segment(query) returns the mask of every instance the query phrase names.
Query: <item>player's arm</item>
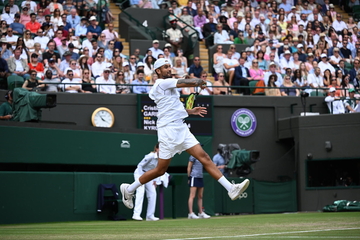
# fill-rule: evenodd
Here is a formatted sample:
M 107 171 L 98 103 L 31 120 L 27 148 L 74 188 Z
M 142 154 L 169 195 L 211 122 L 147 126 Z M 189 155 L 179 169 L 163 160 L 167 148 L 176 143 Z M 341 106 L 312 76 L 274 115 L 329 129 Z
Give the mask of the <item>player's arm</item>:
M 190 79 L 179 79 L 177 82 L 176 86 L 177 88 L 186 87 L 201 87 L 202 89 L 206 88 L 206 81 L 205 81 L 201 79 L 196 78 L 192 78 Z

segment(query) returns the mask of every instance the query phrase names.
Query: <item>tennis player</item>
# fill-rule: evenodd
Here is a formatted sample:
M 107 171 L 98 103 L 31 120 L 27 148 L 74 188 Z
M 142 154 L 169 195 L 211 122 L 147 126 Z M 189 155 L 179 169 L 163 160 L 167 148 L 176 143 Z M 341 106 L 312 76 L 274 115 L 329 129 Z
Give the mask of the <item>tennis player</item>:
M 207 113 L 206 107 L 196 107 L 192 109 L 185 109 L 180 99 L 180 95 L 176 88 L 187 87 L 201 87 L 202 89 L 206 87 L 206 81 L 197 78 L 189 79 L 177 79 L 171 78 L 171 67 L 170 63 L 167 59 L 161 58 L 155 62 L 154 67 L 156 73 L 159 77 L 150 91 L 149 96 L 156 104 L 158 109 L 157 120 L 157 125 L 159 148 L 158 164 L 155 168 L 146 172 L 138 179 L 131 184 L 124 183 L 120 185 L 120 190 L 122 194 L 122 201 L 127 208 L 133 209 L 133 198 L 135 190 L 142 185 L 164 174 L 167 170 L 172 158 L 176 153 L 180 153 L 186 151 L 191 155 L 200 161 L 208 173 L 222 185 L 228 192 L 229 197 L 233 200 L 237 199 L 241 193 L 245 191 L 249 185 L 250 181 L 246 179 L 242 183 L 238 184 L 230 183 L 223 175 L 215 165 L 207 153 L 202 148 L 197 140 L 183 121 L 189 114 L 202 116 Z

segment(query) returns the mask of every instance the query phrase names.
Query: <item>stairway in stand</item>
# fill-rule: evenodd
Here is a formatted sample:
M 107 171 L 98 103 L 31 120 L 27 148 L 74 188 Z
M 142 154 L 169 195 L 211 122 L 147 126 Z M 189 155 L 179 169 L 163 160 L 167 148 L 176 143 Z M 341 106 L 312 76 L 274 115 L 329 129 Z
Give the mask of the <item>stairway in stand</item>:
M 209 61 L 208 50 L 205 45 L 205 42 L 201 41 L 199 43 L 199 51 L 200 55 L 201 65 L 203 68 L 208 74 L 208 80 L 214 82 L 214 78 L 211 73 L 209 73 L 210 66 L 209 65 Z
M 109 8 L 111 12 L 115 18 L 115 19 L 113 22 L 114 26 L 114 30 L 119 33 L 119 15 L 121 12 L 120 8 L 113 2 L 111 2 Z M 129 42 L 126 42 L 126 39 L 123 38 L 119 35 L 121 41 L 124 47 L 122 53 L 123 54 L 127 56 L 129 56 L 130 52 Z M 107 23 L 106 26 L 107 28 Z

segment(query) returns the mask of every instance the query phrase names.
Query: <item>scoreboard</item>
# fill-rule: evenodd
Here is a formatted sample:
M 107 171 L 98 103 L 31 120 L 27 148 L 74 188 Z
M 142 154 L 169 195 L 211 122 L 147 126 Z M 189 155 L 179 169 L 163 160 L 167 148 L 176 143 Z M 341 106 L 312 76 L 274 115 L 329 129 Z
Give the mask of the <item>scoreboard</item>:
M 207 114 L 202 117 L 195 115 L 188 115 L 190 116 L 184 120 L 194 135 L 211 136 L 213 135 L 213 100 L 212 96 L 206 96 L 198 95 L 196 101 L 195 106 L 207 107 Z M 153 100 L 149 98 L 148 94 L 137 94 L 138 110 L 138 128 L 146 130 L 157 130 L 156 124 L 157 118 L 157 109 L 156 105 Z M 185 103 L 187 96 L 181 96 L 180 98 L 181 102 Z

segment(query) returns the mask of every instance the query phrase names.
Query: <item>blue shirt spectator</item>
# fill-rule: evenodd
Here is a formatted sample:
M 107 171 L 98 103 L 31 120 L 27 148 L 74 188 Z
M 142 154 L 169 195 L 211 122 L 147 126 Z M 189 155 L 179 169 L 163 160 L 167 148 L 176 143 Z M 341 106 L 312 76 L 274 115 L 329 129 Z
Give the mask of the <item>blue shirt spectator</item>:
M 80 20 L 81 20 L 79 16 L 76 16 L 78 15 L 72 16 L 71 14 L 67 16 L 67 21 L 71 26 L 71 28 L 75 29 L 78 24 L 79 26 Z M 76 14 L 76 9 L 75 12 Z
M 98 37 L 100 37 L 100 35 L 102 31 L 101 27 L 98 25 L 96 25 L 96 18 L 95 16 L 91 16 L 89 20 L 91 24 L 87 27 L 87 32 L 91 32 L 92 33 Z
M 79 24 L 75 27 L 75 36 L 79 37 L 80 36 L 86 36 L 88 30 L 86 26 L 87 25 L 83 25 Z
M 21 36 L 24 32 L 25 26 L 22 24 L 18 22 L 14 22 L 10 24 L 10 28 L 12 28 L 14 33 L 17 34 L 21 34 Z
M 141 84 L 144 86 L 133 86 L 133 93 L 140 94 L 144 94 L 148 93 L 149 90 L 147 86 L 148 84 L 149 83 L 144 80 L 144 72 L 142 70 L 138 70 L 137 73 L 137 80 L 136 78 L 133 82 L 132 80 L 132 84 Z
M 130 6 L 137 5 L 139 4 L 140 0 L 130 0 Z
M 200 64 L 200 59 L 199 57 L 195 57 L 194 60 L 194 64 L 191 65 L 189 69 L 189 75 L 193 75 L 195 77 L 200 78 L 201 74 L 201 73 L 203 70 L 202 66 Z
M 225 162 L 226 163 L 224 158 L 219 154 L 221 153 L 216 153 L 218 154 L 214 155 L 213 160 L 214 163 L 218 168 L 221 172 L 223 175 L 224 173 L 225 167 L 218 167 L 221 166 L 225 166 Z

